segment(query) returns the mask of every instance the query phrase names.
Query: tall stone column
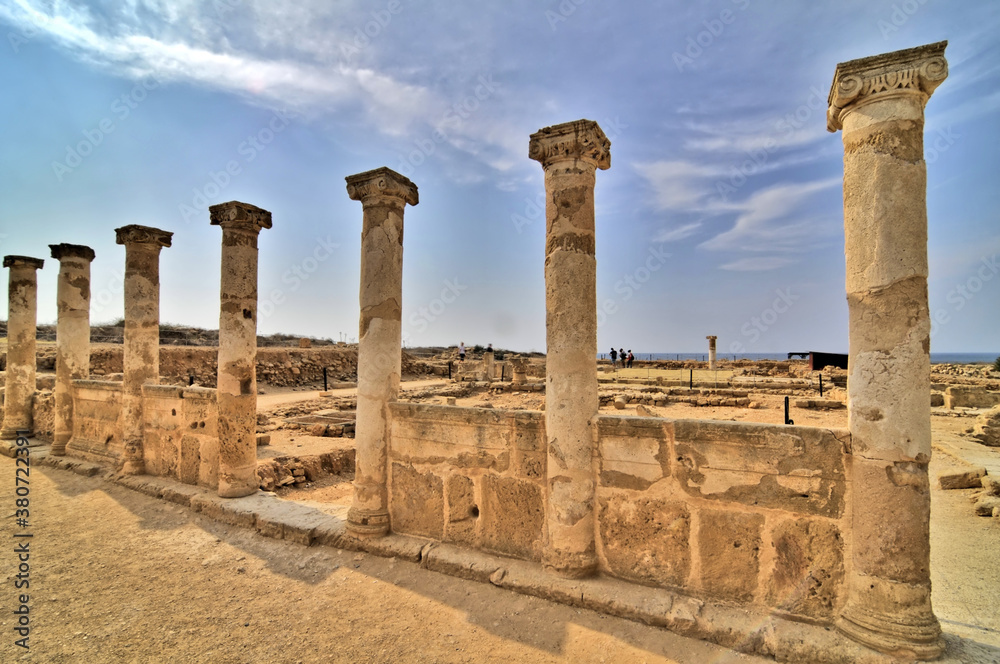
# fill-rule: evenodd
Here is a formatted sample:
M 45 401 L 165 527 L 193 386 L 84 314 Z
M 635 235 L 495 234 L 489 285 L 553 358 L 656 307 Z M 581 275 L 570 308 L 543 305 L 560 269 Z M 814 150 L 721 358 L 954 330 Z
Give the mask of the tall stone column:
M 847 602 L 836 625 L 854 640 L 881 651 L 924 659 L 937 657 L 943 649 L 940 626 L 932 610 L 929 559 L 930 494 L 927 468 L 931 453 L 930 390 L 930 324 L 927 285 L 926 167 L 923 158 L 924 107 L 934 90 L 948 76 L 944 42 L 838 64 L 829 98 L 828 130 L 843 129 L 846 284 L 850 323 L 849 340 L 848 417 L 853 443 L 852 468 L 853 488 L 852 563 Z
M 8 305 L 7 358 L 3 424 L 0 430 L 0 439 L 16 439 L 19 431 L 33 433 L 33 400 L 36 387 L 37 270 L 43 268 L 44 260 L 23 256 L 8 255 L 3 258 L 3 268 L 9 268 Z
M 546 202 L 546 252 L 545 266 L 547 351 L 546 382 L 547 481 L 546 538 L 543 563 L 547 569 L 562 576 L 583 577 L 596 571 L 595 530 L 594 421 L 599 409 L 597 373 L 597 324 L 594 191 L 596 169 L 610 168 L 610 142 L 597 124 L 586 119 L 545 128 L 530 136 L 529 157 L 540 162 L 544 170 Z
M 256 444 L 256 424 L 257 390 L 255 372 L 258 292 L 258 238 L 260 230 L 272 227 L 271 213 L 249 204 L 232 201 L 209 207 L 210 223 L 222 227 L 220 311 L 217 391 L 219 451 L 218 493 L 220 497 L 233 498 L 253 494 L 258 490 Z
M 708 367 L 710 371 L 716 370 L 716 357 L 717 359 L 716 348 L 717 336 L 706 336 L 709 342 Z
M 387 484 L 387 458 L 389 435 L 389 403 L 397 399 L 401 370 L 401 330 L 403 223 L 405 204 L 418 205 L 418 188 L 410 180 L 390 169 L 382 168 L 346 177 L 349 198 L 362 202 L 363 224 L 361 240 L 360 315 L 358 362 L 357 416 L 355 437 L 356 461 L 353 502 L 348 514 L 348 528 L 357 535 L 380 536 L 389 531 Z
M 159 257 L 161 248 L 171 246 L 172 233 L 140 225 L 127 225 L 116 230 L 116 242 L 125 246 L 124 309 L 123 384 L 121 422 L 124 445 L 122 471 L 126 474 L 142 474 L 145 469 L 143 451 L 143 409 L 142 386 L 147 383 L 159 383 Z
M 73 391 L 72 380 L 89 378 L 90 359 L 90 265 L 95 256 L 94 250 L 87 246 L 70 244 L 50 245 L 51 257 L 60 261 L 57 289 L 57 343 L 56 380 L 54 394 L 54 414 L 52 454 L 56 456 L 64 455 L 73 431 Z

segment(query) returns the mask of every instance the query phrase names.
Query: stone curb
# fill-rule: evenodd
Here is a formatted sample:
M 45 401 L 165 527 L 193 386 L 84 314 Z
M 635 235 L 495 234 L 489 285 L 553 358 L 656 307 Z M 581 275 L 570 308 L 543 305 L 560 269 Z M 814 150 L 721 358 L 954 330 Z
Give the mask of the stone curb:
M 345 520 L 298 503 L 281 501 L 263 492 L 242 498 L 224 500 L 207 489 L 160 477 L 120 475 L 104 466 L 66 456 L 56 457 L 44 451 L 31 455 L 39 465 L 99 478 L 155 498 L 177 503 L 211 519 L 237 527 L 252 529 L 266 537 L 291 541 L 305 546 L 316 545 L 361 552 L 416 563 L 429 570 L 468 580 L 488 583 L 514 592 L 664 628 L 681 635 L 714 643 L 740 652 L 772 657 L 779 662 L 809 662 L 817 664 L 891 664 L 899 661 L 851 642 L 831 627 L 814 626 L 787 620 L 755 607 L 737 607 L 693 598 L 660 588 L 646 587 L 607 577 L 579 580 L 559 578 L 545 571 L 538 563 L 507 558 L 405 535 L 392 534 L 376 539 L 356 538 L 347 531 Z

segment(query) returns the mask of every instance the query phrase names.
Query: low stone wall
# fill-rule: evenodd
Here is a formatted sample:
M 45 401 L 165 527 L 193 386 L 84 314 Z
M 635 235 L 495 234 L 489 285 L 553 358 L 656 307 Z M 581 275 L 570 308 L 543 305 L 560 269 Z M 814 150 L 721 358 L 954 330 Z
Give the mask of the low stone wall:
M 389 451 L 389 482 L 391 523 L 394 531 L 416 535 L 528 560 L 540 560 L 540 542 L 543 536 L 546 447 L 543 413 L 531 411 L 504 411 L 394 402 L 391 407 L 392 433 Z
M 957 407 L 978 408 L 991 408 L 1000 405 L 1000 392 L 993 392 L 981 387 L 958 387 L 952 386 L 945 390 L 944 404 L 947 408 L 952 409 Z
M 68 453 L 85 459 L 116 463 L 123 451 L 123 444 L 119 422 L 122 400 L 122 383 L 118 381 L 73 380 L 74 399 L 73 434 L 67 446 Z
M 636 583 L 675 590 L 694 597 L 758 605 L 795 619 L 829 624 L 843 601 L 846 566 L 844 544 L 849 535 L 847 459 L 848 431 L 793 426 L 633 417 L 601 416 L 598 420 L 598 447 L 595 460 L 598 554 L 601 573 Z M 433 405 L 394 403 L 391 408 L 389 503 L 393 530 L 532 561 L 539 561 L 544 533 L 546 454 L 544 413 L 531 411 L 496 411 Z
M 218 485 L 219 446 L 217 430 L 217 412 L 216 389 L 159 385 L 144 385 L 143 390 L 144 430 L 144 461 L 147 474 L 174 478 L 184 483 L 216 489 Z

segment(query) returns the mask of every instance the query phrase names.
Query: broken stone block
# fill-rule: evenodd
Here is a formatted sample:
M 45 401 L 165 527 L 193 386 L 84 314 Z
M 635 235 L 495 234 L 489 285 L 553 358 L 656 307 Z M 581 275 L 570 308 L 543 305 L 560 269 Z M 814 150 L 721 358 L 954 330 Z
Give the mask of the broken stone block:
M 987 496 L 1000 496 L 1000 478 L 988 475 L 981 479 L 981 484 Z
M 979 416 L 977 419 L 973 434 L 973 437 L 983 444 L 992 447 L 1000 447 L 1000 407 L 991 410 Z
M 636 407 L 636 413 L 638 416 L 649 417 L 655 417 L 655 414 L 646 406 L 641 404 Z
M 628 403 L 627 397 L 623 397 L 619 396 L 621 397 L 616 397 L 614 401 L 614 405 L 615 409 L 620 410 L 624 410 Z
M 320 423 L 309 426 L 308 431 L 309 435 L 320 437 L 326 436 L 327 432 L 327 425 Z
M 975 505 L 975 511 L 977 516 L 992 516 L 996 509 L 1000 508 L 1000 497 L 994 496 L 983 496 Z
M 962 472 L 958 472 L 943 474 L 939 477 L 939 485 L 941 489 L 946 490 L 958 489 L 979 488 L 981 485 L 981 480 L 986 474 L 986 469 L 982 467 L 978 467 Z
M 256 442 L 257 446 L 262 446 L 269 445 L 270 441 L 270 435 L 261 433 L 256 435 Z

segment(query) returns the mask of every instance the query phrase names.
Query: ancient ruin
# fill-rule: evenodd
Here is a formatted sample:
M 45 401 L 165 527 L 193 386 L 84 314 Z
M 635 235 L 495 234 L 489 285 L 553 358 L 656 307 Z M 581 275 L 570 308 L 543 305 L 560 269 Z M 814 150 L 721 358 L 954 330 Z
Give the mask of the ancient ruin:
M 716 358 L 716 336 L 709 336 L 708 377 L 684 370 L 673 377 L 615 378 L 598 367 L 595 208 L 596 170 L 610 168 L 610 141 L 595 121 L 580 120 L 541 129 L 528 139 L 528 157 L 542 164 L 546 200 L 545 267 L 547 353 L 543 364 L 484 350 L 481 362 L 439 363 L 436 374 L 453 378 L 438 394 L 401 397 L 405 358 L 402 348 L 404 210 L 419 203 L 417 185 L 384 167 L 346 177 L 348 197 L 361 203 L 360 318 L 356 365 L 356 400 L 343 396 L 342 410 L 283 411 L 284 424 L 319 438 L 353 436 L 353 487 L 342 516 L 308 512 L 301 522 L 275 525 L 252 515 L 270 496 L 258 492 L 304 482 L 324 464 L 344 473 L 352 457 L 345 452 L 298 466 L 279 478 L 281 461 L 258 459 L 258 443 L 276 417 L 258 413 L 258 233 L 272 227 L 271 212 L 237 201 L 210 206 L 210 222 L 222 228 L 220 312 L 216 388 L 186 383 L 163 384 L 159 312 L 159 260 L 173 233 L 135 224 L 116 229 L 117 242 L 125 246 L 125 327 L 120 376 L 93 373 L 90 350 L 89 273 L 94 251 L 78 245 L 52 245 L 52 257 L 60 261 L 58 338 L 52 453 L 108 464 L 142 491 L 145 476 L 171 479 L 155 490 L 219 518 L 307 544 L 322 543 L 401 557 L 441 571 L 644 622 L 788 661 L 887 661 L 875 652 L 903 659 L 933 659 L 945 647 L 931 603 L 929 551 L 931 423 L 926 192 L 923 138 L 924 106 L 948 74 L 943 42 L 838 64 L 829 97 L 828 130 L 843 132 L 846 288 L 850 317 L 850 374 L 826 373 L 826 399 L 798 399 L 801 410 L 847 408 L 847 427 L 661 416 L 656 409 L 672 405 L 758 409 L 763 398 L 812 395 L 812 373 L 794 376 L 785 362 L 783 383 L 774 388 L 771 376 L 717 376 L 737 366 Z M 11 273 L 3 439 L 32 429 L 32 401 L 36 391 L 36 272 L 44 263 L 36 258 L 6 256 Z M 539 396 L 534 406 L 507 409 L 456 403 L 469 394 Z M 972 397 L 941 384 L 933 392 L 950 409 L 995 402 L 994 393 Z M 995 410 L 982 420 L 978 435 L 996 440 Z M 316 363 L 308 380 L 323 379 L 326 400 L 326 364 Z M 320 352 L 298 341 L 297 358 Z

